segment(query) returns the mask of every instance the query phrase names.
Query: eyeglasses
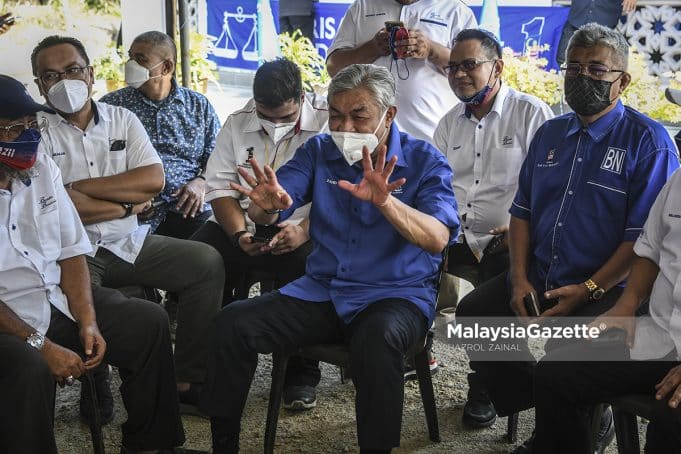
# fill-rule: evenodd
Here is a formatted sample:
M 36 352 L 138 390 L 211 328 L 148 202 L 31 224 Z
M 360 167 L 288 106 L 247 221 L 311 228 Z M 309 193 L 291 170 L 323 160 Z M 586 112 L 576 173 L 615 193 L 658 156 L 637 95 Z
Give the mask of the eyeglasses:
M 63 77 L 67 79 L 82 79 L 86 70 L 90 68 L 90 66 L 81 67 L 77 66 L 72 67 L 68 68 L 63 72 L 51 71 L 47 71 L 40 75 L 40 79 L 46 84 L 50 84 L 55 82 L 59 80 Z
M 625 71 L 621 70 L 611 69 L 604 65 L 595 63 L 584 64 L 580 63 L 569 63 L 560 68 L 566 77 L 578 77 L 584 68 L 586 74 L 598 79 L 604 77 L 607 73 L 611 72 L 624 73 Z
M 497 61 L 495 60 L 484 60 L 470 59 L 466 59 L 459 63 L 451 62 L 447 65 L 442 67 L 446 74 L 451 75 L 455 74 L 460 68 L 464 72 L 468 73 L 474 70 L 478 67 L 484 63 Z
M 15 140 L 27 129 L 36 129 L 42 133 L 47 128 L 47 122 L 46 118 L 42 118 L 39 120 L 33 120 L 20 122 L 8 125 L 9 126 L 0 126 L 0 137 L 5 141 L 11 141 Z

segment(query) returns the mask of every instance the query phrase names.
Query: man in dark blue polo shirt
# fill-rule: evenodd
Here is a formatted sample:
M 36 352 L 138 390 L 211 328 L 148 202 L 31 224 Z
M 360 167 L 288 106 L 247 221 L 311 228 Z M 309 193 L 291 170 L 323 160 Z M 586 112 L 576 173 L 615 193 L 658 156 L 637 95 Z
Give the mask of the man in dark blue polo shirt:
M 679 164 L 674 144 L 663 126 L 621 103 L 619 97 L 632 78 L 627 72 L 628 43 L 620 33 L 592 22 L 582 27 L 575 33 L 568 47 L 568 61 L 564 68 L 566 101 L 575 112 L 547 121 L 536 133 L 520 173 L 518 190 L 510 210 L 511 216 L 509 238 L 511 265 L 509 273 L 488 281 L 464 298 L 457 309 L 457 322 L 465 317 L 519 316 L 524 322 L 529 315 L 522 300 L 529 294 L 536 295 L 542 318 L 566 316 L 594 317 L 610 308 L 620 294 L 634 256 L 633 245 L 641 230 L 658 192 Z M 513 355 L 514 362 L 487 362 L 484 354 L 468 352 L 479 386 L 485 386 L 498 413 L 508 415 L 533 406 L 533 380 L 536 363 L 532 355 L 525 351 Z M 547 349 L 549 356 L 551 348 L 558 349 L 553 342 Z
M 562 65 L 565 61 L 565 53 L 569 40 L 578 28 L 588 23 L 594 22 L 614 29 L 621 15 L 626 14 L 635 10 L 637 0 L 572 0 L 568 17 L 563 29 L 556 56 L 557 64 Z
M 232 187 L 250 197 L 249 216 L 259 224 L 272 224 L 287 218 L 297 208 L 312 201 L 309 230 L 313 246 L 304 276 L 274 292 L 252 299 L 231 303 L 217 316 L 209 377 L 202 398 L 202 408 L 211 418 L 214 454 L 238 451 L 240 420 L 256 365 L 257 355 L 278 349 L 291 350 L 309 344 L 346 342 L 350 351 L 354 384 L 357 391 L 356 405 L 359 445 L 363 451 L 386 452 L 399 445 L 403 397 L 403 354 L 424 337 L 435 316 L 436 282 L 443 248 L 456 239 L 459 225 L 454 195 L 451 185 L 452 172 L 444 156 L 430 144 L 400 132 L 393 121 L 396 113 L 394 79 L 386 68 L 370 65 L 349 65 L 336 75 L 328 88 L 330 134 L 315 135 L 275 174 L 268 165 L 263 172 L 254 158 L 238 170 L 253 190 L 233 183 Z M 329 452 L 329 447 L 319 446 L 319 452 Z

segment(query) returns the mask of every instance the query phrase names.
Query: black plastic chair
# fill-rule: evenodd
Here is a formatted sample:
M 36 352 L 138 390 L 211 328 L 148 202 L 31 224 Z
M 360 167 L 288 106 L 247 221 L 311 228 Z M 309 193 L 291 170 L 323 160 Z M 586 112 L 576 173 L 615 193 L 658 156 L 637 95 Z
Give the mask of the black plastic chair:
M 88 371 L 78 378 L 90 398 L 91 408 L 90 414 L 92 415 L 89 422 L 89 426 L 94 454 L 105 454 L 100 414 L 95 386 L 94 377 L 92 371 Z M 54 407 L 55 402 L 53 402 Z
M 274 447 L 279 414 L 283 392 L 286 368 L 289 357 L 295 354 L 314 360 L 320 361 L 339 366 L 341 370 L 341 378 L 344 382 L 345 371 L 350 370 L 350 352 L 345 344 L 339 343 L 335 344 L 319 344 L 301 348 L 297 351 L 289 353 L 273 352 L 272 357 L 273 366 L 272 373 L 272 379 L 264 439 L 264 453 L 269 454 L 274 453 Z M 434 442 L 440 442 L 439 427 L 432 378 L 428 362 L 427 335 L 408 351 L 405 357 L 411 360 L 415 368 L 423 403 L 430 440 Z M 441 263 L 436 286 L 436 301 L 439 294 L 440 284 L 448 251 L 447 246 L 442 253 L 443 259 Z
M 638 428 L 637 415 L 649 420 L 652 419 L 653 411 L 655 400 L 652 395 L 640 394 L 633 394 L 619 397 L 611 400 L 614 418 L 618 452 L 620 454 L 639 454 L 640 450 L 638 432 Z
M 438 420 L 433 385 L 427 356 L 426 339 L 424 338 L 405 356 L 412 359 L 417 374 L 421 396 L 422 397 L 430 440 L 434 442 L 440 441 Z M 272 382 L 269 400 L 264 445 L 264 452 L 269 454 L 274 452 L 274 447 L 278 420 L 285 378 L 285 373 L 288 360 L 291 355 L 278 352 L 274 352 L 273 357 Z M 320 344 L 302 348 L 296 353 L 306 358 L 321 361 L 347 369 L 350 365 L 350 352 L 344 344 Z

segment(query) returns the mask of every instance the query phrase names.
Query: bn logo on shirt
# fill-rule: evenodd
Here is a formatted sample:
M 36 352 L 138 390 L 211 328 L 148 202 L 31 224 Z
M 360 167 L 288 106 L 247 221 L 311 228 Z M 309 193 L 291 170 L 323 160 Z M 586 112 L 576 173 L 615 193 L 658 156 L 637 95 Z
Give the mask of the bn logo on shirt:
M 622 168 L 626 153 L 626 150 L 617 148 L 609 147 L 606 152 L 603 160 L 601 165 L 601 169 L 609 171 L 614 173 L 621 174 Z

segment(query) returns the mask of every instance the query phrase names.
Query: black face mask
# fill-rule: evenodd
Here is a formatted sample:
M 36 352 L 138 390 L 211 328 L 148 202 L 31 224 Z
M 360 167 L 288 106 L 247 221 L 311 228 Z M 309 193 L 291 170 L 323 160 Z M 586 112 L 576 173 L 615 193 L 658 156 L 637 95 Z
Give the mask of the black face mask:
M 569 106 L 578 114 L 584 116 L 589 116 L 597 114 L 607 108 L 613 100 L 610 99 L 610 89 L 614 81 L 596 80 L 584 75 L 579 75 L 576 77 L 565 78 L 565 98 Z

